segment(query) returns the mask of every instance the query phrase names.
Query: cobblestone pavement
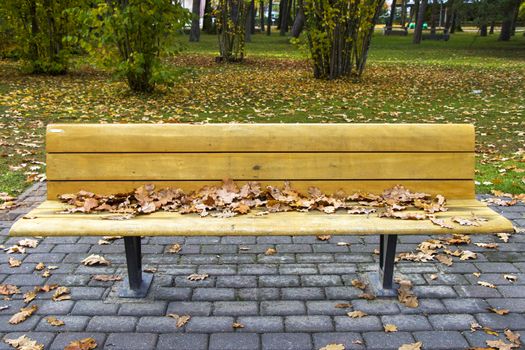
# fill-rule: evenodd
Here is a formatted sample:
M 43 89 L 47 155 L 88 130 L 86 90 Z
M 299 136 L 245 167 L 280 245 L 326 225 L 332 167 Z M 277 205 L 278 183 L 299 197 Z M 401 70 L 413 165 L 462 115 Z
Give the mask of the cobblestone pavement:
M 10 325 L 7 320 L 24 305 L 21 293 L 1 303 L 10 307 L 0 311 L 0 336 L 11 338 L 24 334 L 43 343 L 50 349 L 62 349 L 69 341 L 94 336 L 100 348 L 113 349 L 300 349 L 317 349 L 330 343 L 343 343 L 347 349 L 397 349 L 401 344 L 423 341 L 423 349 L 461 349 L 486 346 L 485 340 L 498 338 L 480 331 L 470 332 L 472 321 L 500 332 L 507 327 L 516 331 L 525 331 L 525 235 L 516 234 L 505 244 L 493 235 L 473 236 L 473 242 L 499 242 L 499 250 L 489 250 L 470 244 L 467 249 L 478 252 L 478 260 L 457 261 L 450 267 L 434 262 L 423 263 L 403 262 L 396 264 L 396 274 L 412 279 L 420 302 L 419 308 L 411 309 L 399 304 L 393 296 L 369 301 L 356 297 L 362 292 L 351 285 L 351 281 L 377 269 L 377 257 L 372 253 L 378 246 L 378 236 L 335 236 L 325 243 L 313 237 L 152 237 L 143 239 L 144 265 L 158 270 L 148 296 L 142 300 L 118 299 L 114 291 L 121 282 L 99 282 L 91 279 L 94 274 L 125 274 L 123 241 L 118 240 L 109 245 L 97 245 L 98 237 L 62 237 L 41 239 L 38 247 L 28 250 L 28 254 L 1 254 L 0 282 L 18 285 L 24 293 L 39 285 L 55 283 L 70 287 L 72 300 L 59 302 L 50 301 L 50 293 L 40 293 L 34 303 L 40 307 L 34 316 L 17 325 Z M 7 246 L 20 240 L 6 235 L 14 220 L 42 200 L 45 194 L 45 184 L 38 184 L 19 197 L 23 202 L 19 208 L 0 215 L 1 241 Z M 495 208 L 520 227 L 525 227 L 525 205 Z M 91 253 L 101 254 L 113 263 L 108 267 L 85 267 L 79 262 Z M 415 250 L 417 244 L 431 236 L 400 236 L 397 252 Z M 47 279 L 33 269 L 38 261 L 60 266 Z M 165 317 L 168 313 L 189 314 L 192 318 L 186 326 L 176 329 L 174 318 Z M 52 327 L 43 318 L 52 315 L 66 322 L 63 327 Z M 207 273 L 211 277 L 193 283 L 185 278 L 192 273 Z M 166 254 L 167 246 L 178 242 L 184 247 L 179 254 Z M 363 310 L 369 316 L 351 319 L 345 313 L 352 310 Z M 489 307 L 510 309 L 509 315 L 501 316 L 488 311 Z M 20 267 L 12 268 L 6 263 L 10 256 L 24 261 Z M 399 331 L 395 333 L 384 333 L 384 324 L 395 324 Z M 352 302 L 353 309 L 340 309 L 333 306 L 343 302 Z M 263 255 L 268 246 L 276 248 L 279 254 L 271 256 Z M 513 284 L 502 277 L 505 272 L 518 277 Z M 495 289 L 477 285 L 479 279 L 496 285 Z M 243 324 L 244 328 L 232 328 L 234 321 Z M 352 243 L 349 247 L 335 244 L 340 241 Z M 0 343 L 0 349 L 8 348 L 8 344 Z M 474 272 L 482 273 L 478 280 Z

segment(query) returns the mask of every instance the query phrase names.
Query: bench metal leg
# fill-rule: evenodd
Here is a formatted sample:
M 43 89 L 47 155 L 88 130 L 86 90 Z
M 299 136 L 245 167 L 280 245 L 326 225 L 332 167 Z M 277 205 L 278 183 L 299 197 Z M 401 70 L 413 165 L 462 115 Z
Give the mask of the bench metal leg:
M 380 257 L 379 266 L 379 270 L 380 278 L 382 282 L 382 287 L 385 289 L 393 289 L 393 274 L 395 258 L 396 250 L 397 239 L 397 235 L 380 235 L 380 249 L 379 253 Z
M 143 277 L 142 271 L 141 236 L 132 236 L 130 237 L 124 237 L 125 250 L 128 274 L 128 277 L 124 279 L 123 284 L 119 292 L 119 297 L 137 298 L 143 298 L 147 293 L 153 277 L 153 274 L 145 274 Z

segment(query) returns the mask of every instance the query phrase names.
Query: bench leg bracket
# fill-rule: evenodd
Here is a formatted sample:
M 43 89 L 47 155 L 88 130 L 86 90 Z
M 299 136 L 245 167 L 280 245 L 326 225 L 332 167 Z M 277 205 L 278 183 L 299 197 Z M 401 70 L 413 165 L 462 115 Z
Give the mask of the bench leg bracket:
M 379 253 L 380 257 L 379 266 L 379 276 L 382 283 L 382 287 L 385 289 L 392 289 L 393 287 L 394 267 L 396 250 L 397 240 L 397 235 L 380 235 L 380 246 Z
M 124 237 L 125 248 L 128 276 L 124 280 L 121 288 L 118 293 L 119 297 L 128 298 L 142 298 L 146 296 L 153 278 L 153 274 L 142 274 L 141 236 L 132 236 L 130 237 Z

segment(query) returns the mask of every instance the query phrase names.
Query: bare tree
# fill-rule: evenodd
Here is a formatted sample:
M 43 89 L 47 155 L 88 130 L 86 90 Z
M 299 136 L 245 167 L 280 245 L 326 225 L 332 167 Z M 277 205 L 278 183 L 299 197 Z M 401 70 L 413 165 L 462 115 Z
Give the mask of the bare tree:
M 200 39 L 200 10 L 201 0 L 193 0 L 192 7 L 192 23 L 190 33 L 189 41 L 192 42 L 198 42 Z

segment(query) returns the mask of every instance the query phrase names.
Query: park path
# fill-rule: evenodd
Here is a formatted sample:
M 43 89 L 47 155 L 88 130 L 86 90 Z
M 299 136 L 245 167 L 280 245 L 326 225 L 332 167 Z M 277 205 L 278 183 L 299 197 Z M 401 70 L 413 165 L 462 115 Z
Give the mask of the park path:
M 51 300 L 52 293 L 41 293 L 33 303 L 39 306 L 38 312 L 24 322 L 14 325 L 8 323 L 9 318 L 24 305 L 22 294 L 13 295 L 12 300 L 0 301 L 0 306 L 10 306 L 0 311 L 0 337 L 13 338 L 24 334 L 52 349 L 63 349 L 70 341 L 88 337 L 94 337 L 101 349 L 280 349 L 318 349 L 330 343 L 343 343 L 347 349 L 397 349 L 401 344 L 422 341 L 424 349 L 462 349 L 486 346 L 485 341 L 499 338 L 479 330 L 471 333 L 472 322 L 496 330 L 504 340 L 503 329 L 525 332 L 525 235 L 517 233 L 506 244 L 495 236 L 472 236 L 472 242 L 498 242 L 499 250 L 487 249 L 471 244 L 460 248 L 477 252 L 477 260 L 455 261 L 451 267 L 435 262 L 399 262 L 396 268 L 397 274 L 412 280 L 421 306 L 415 309 L 405 307 L 392 297 L 368 301 L 357 297 L 362 291 L 352 286 L 351 281 L 377 269 L 377 257 L 373 252 L 378 246 L 378 237 L 334 236 L 326 242 L 313 237 L 155 237 L 143 239 L 144 267 L 156 269 L 154 281 L 147 298 L 142 300 L 118 299 L 114 290 L 120 282 L 102 282 L 91 279 L 94 274 L 116 274 L 125 276 L 124 244 L 119 239 L 108 245 L 98 245 L 98 237 L 50 237 L 42 239 L 36 248 L 27 248 L 28 254 L 1 254 L 0 283 L 18 285 L 23 293 L 39 285 L 56 283 L 70 288 L 72 300 L 57 302 Z M 14 221 L 45 198 L 45 182 L 32 187 L 19 197 L 20 206 L 9 212 L 0 213 L 0 243 L 8 247 L 20 239 L 7 237 L 8 230 Z M 525 228 L 525 205 L 495 208 L 520 228 Z M 400 236 L 397 252 L 412 251 L 430 236 Z M 108 267 L 86 267 L 79 262 L 91 254 L 101 254 L 113 263 Z M 165 316 L 170 313 L 187 314 L 192 318 L 184 327 L 176 328 L 174 319 Z M 59 266 L 46 278 L 33 268 L 39 262 Z M 65 322 L 65 326 L 53 327 L 45 321 L 46 316 L 55 316 Z M 193 273 L 206 273 L 210 276 L 202 281 L 189 281 L 186 277 Z M 346 313 L 353 310 L 362 310 L 369 316 L 351 319 Z M 178 254 L 166 253 L 167 247 L 178 242 L 183 248 Z M 21 266 L 13 268 L 6 263 L 11 256 L 23 261 Z M 489 311 L 490 307 L 510 310 L 509 314 L 501 316 Z M 396 324 L 398 332 L 384 333 L 384 324 Z M 336 303 L 353 303 L 352 309 L 335 308 Z M 492 283 L 496 289 L 477 285 L 480 280 Z M 264 255 L 269 246 L 277 249 L 277 255 Z M 504 274 L 517 276 L 515 283 L 505 280 Z M 233 328 L 235 322 L 242 324 L 245 328 Z M 352 244 L 348 246 L 336 245 L 342 241 Z M 1 341 L 0 349 L 10 348 Z

